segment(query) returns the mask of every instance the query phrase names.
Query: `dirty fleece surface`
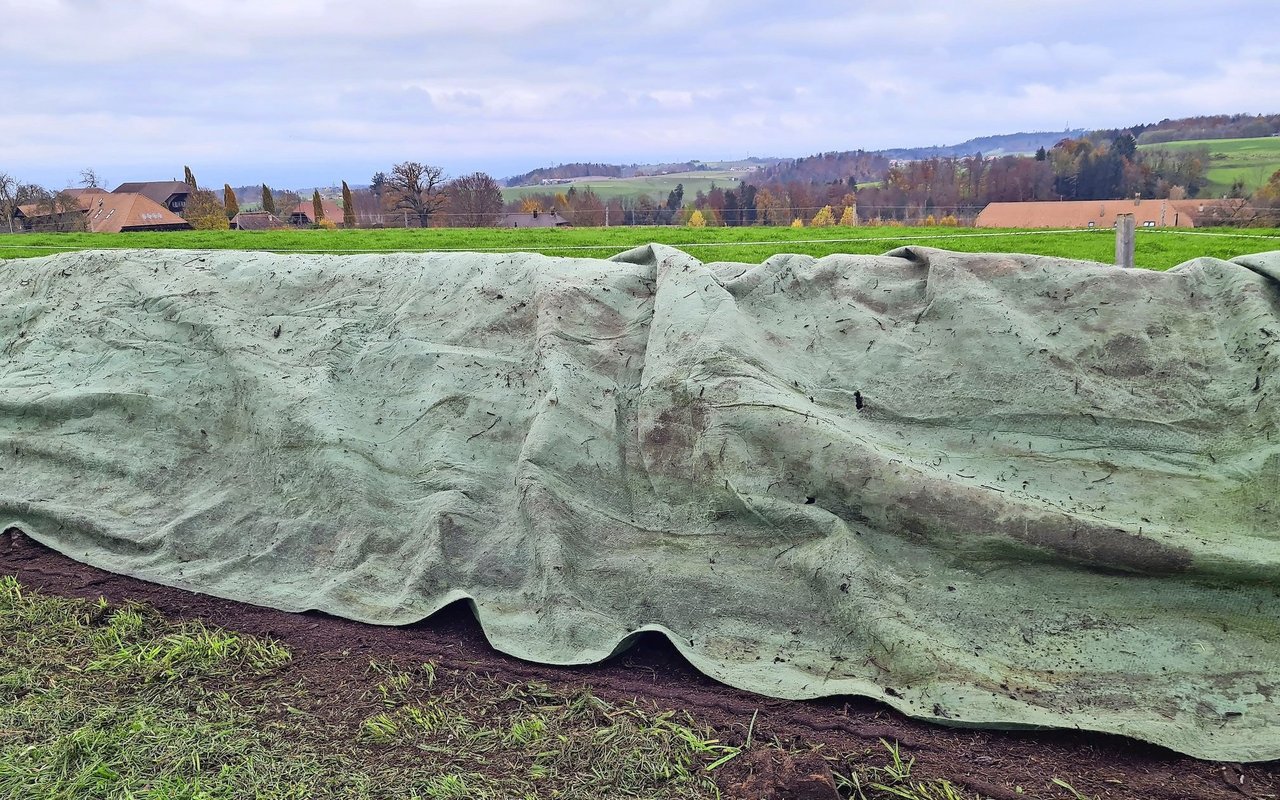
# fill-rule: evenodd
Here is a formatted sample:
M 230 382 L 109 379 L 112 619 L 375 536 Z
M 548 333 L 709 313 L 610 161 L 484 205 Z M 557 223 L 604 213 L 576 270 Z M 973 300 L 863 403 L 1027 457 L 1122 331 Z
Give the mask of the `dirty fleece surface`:
M 639 631 L 660 631 L 701 671 L 730 685 L 781 698 L 866 694 L 916 717 L 958 726 L 1078 728 L 1129 735 L 1202 758 L 1248 761 L 1280 758 L 1280 410 L 1280 252 L 1226 262 L 1200 258 L 1165 274 L 1038 257 L 902 249 L 883 256 L 776 257 L 760 265 L 704 264 L 677 250 L 651 245 L 605 261 L 522 255 L 442 254 L 341 257 L 166 251 L 85 252 L 0 265 L 0 522 L 88 564 L 152 581 L 286 610 L 317 609 L 369 623 L 408 624 L 465 597 L 498 650 L 554 665 L 595 662 L 628 645 Z

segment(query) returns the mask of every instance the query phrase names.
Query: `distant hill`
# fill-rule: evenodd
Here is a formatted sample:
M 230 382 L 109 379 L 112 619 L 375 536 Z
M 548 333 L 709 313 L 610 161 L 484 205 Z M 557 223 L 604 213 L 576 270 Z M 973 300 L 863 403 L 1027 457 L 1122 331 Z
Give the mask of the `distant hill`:
M 535 169 L 523 174 L 505 179 L 504 184 L 509 187 L 536 185 L 547 183 L 564 183 L 577 178 L 594 177 L 618 178 L 623 177 L 624 166 L 598 163 L 575 162 L 573 163 Z
M 1208 182 L 1199 196 L 1214 197 L 1223 196 L 1234 191 L 1249 193 L 1266 184 L 1271 175 L 1280 170 L 1280 136 L 1233 139 L 1209 139 L 1163 142 L 1139 145 L 1139 149 L 1146 152 L 1159 151 L 1173 152 L 1198 151 L 1207 164 L 1206 176 Z
M 1083 128 L 1053 132 L 1025 132 L 979 137 L 954 145 L 867 151 L 835 151 L 796 158 L 754 157 L 731 161 L 692 161 L 651 164 L 612 165 L 581 162 L 541 168 L 505 179 L 504 185 L 508 187 L 537 186 L 547 184 L 566 184 L 583 179 L 614 178 L 632 178 L 697 172 L 756 171 L 758 180 L 799 181 L 825 183 L 852 178 L 857 182 L 881 180 L 890 160 L 918 160 L 936 157 L 960 157 L 981 154 L 988 156 L 1031 154 L 1041 147 L 1049 149 L 1063 139 L 1078 137 L 1087 133 Z
M 1136 125 L 1130 128 L 1114 130 L 1101 130 L 1090 133 L 1090 138 L 1109 140 L 1119 133 L 1128 132 L 1135 136 L 1139 144 L 1151 144 L 1197 140 L 1262 138 L 1280 134 L 1280 114 L 1261 115 L 1233 114 L 1191 117 L 1172 120 L 1166 119 L 1156 123 Z
M 744 159 L 706 162 L 698 160 L 658 164 L 634 165 L 629 168 L 624 168 L 624 177 L 639 177 L 665 175 L 677 173 L 699 172 L 750 171 L 770 166 L 788 160 L 774 157 L 752 157 Z
M 507 187 L 537 186 L 547 184 L 565 184 L 585 179 L 650 177 L 683 173 L 704 172 L 746 171 L 775 164 L 785 159 L 762 157 L 753 157 L 739 160 L 706 162 L 698 160 L 649 164 L 616 165 L 580 162 L 536 169 L 523 174 L 506 178 L 502 183 Z
M 984 156 L 1019 155 L 1033 154 L 1040 148 L 1050 149 L 1062 139 L 1077 138 L 1087 133 L 1085 129 L 1068 129 L 1054 132 L 1025 132 L 977 137 L 955 145 L 909 148 L 898 148 L 876 151 L 877 154 L 893 160 L 920 160 L 929 158 L 964 157 L 980 154 Z
M 1233 114 L 1195 117 L 1140 124 L 1127 128 L 1091 130 L 1080 128 L 1057 131 L 1033 131 L 975 137 L 959 144 L 891 149 L 834 151 L 795 158 L 751 158 L 734 161 L 705 162 L 697 160 L 660 164 L 615 165 L 579 163 L 540 168 L 505 180 L 507 187 L 526 187 L 604 178 L 635 179 L 694 173 L 750 172 L 751 177 L 740 176 L 754 184 L 798 182 L 828 184 L 836 181 L 857 184 L 883 180 L 891 162 L 975 156 L 994 157 L 1032 154 L 1042 147 L 1048 150 L 1064 139 L 1088 138 L 1097 143 L 1107 143 L 1121 134 L 1132 133 L 1142 145 L 1196 139 L 1229 139 L 1280 135 L 1280 114 L 1264 115 Z M 657 184 L 645 187 L 647 193 L 658 192 Z M 612 189 L 624 192 L 624 185 Z
M 890 160 L 879 152 L 857 151 L 829 152 L 781 162 L 758 172 L 760 184 L 797 182 L 826 184 L 842 181 L 857 183 L 882 180 L 890 164 Z

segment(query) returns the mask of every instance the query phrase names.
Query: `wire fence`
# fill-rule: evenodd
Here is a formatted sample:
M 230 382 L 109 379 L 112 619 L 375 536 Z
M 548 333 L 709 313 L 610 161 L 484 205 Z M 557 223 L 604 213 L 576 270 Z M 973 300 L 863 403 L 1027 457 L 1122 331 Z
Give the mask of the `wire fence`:
M 847 237 L 706 242 L 690 242 L 662 243 L 668 246 L 681 249 L 696 248 L 775 246 L 802 244 L 833 244 L 944 240 L 968 238 L 1006 237 L 1108 232 L 1107 229 L 1055 229 L 1024 231 L 1000 231 L 973 233 L 911 235 L 905 227 L 902 235 L 883 237 Z M 529 245 L 502 247 L 342 248 L 302 247 L 270 247 L 253 249 L 259 252 L 290 253 L 327 253 L 348 254 L 394 252 L 517 252 L 531 249 Z M 639 246 L 618 242 L 602 242 L 597 244 L 551 245 L 537 245 L 532 248 L 538 251 L 565 251 L 606 250 Z M 47 250 L 83 250 L 87 249 L 118 250 L 137 249 L 123 246 L 100 247 L 89 245 L 20 245 L 0 244 L 0 248 Z

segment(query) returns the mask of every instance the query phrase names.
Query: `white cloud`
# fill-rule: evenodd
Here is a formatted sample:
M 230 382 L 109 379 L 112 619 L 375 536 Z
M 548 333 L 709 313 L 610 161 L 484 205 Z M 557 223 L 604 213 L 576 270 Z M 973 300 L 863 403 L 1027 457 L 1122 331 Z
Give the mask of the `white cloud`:
M 0 0 L 0 86 L 4 86 L 0 169 L 52 184 L 90 165 L 109 175 L 136 169 L 164 177 L 189 162 L 207 181 L 307 186 L 343 174 L 356 181 L 405 157 L 431 161 L 458 173 L 484 169 L 502 176 L 559 160 L 635 161 L 761 155 L 798 156 L 824 150 L 950 143 L 977 135 L 1064 126 L 1109 127 L 1189 114 L 1280 111 L 1280 52 L 1272 34 L 1280 25 L 1275 0 L 1167 1 L 1159 6 L 1080 0 L 1034 3 L 987 0 L 951 7 L 924 0 L 903 0 L 891 5 L 810 0 L 780 6 L 760 0 L 669 0 L 616 7 L 584 0 L 514 3 L 503 0 L 414 0 L 355 3 L 310 0 L 139 0 L 125 4 L 94 0 Z

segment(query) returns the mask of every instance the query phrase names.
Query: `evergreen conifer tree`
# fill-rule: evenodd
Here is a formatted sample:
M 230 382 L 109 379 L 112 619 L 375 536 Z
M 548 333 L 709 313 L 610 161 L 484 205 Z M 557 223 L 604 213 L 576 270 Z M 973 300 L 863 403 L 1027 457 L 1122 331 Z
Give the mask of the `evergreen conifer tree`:
M 184 182 L 188 184 L 193 190 L 197 189 L 198 185 L 193 173 L 189 166 L 184 166 Z
M 276 208 L 271 189 L 267 184 L 262 184 L 262 209 L 267 212 L 272 214 L 276 214 Z
M 233 189 L 229 184 L 224 184 L 224 206 L 226 215 L 229 220 L 235 217 L 239 212 L 238 201 Z
M 345 228 L 351 229 L 356 227 L 356 220 L 353 197 L 345 179 L 342 183 L 343 213 L 343 224 Z
M 318 224 L 324 219 L 324 214 L 322 202 L 318 190 L 313 191 L 312 203 L 313 207 L 313 223 Z

